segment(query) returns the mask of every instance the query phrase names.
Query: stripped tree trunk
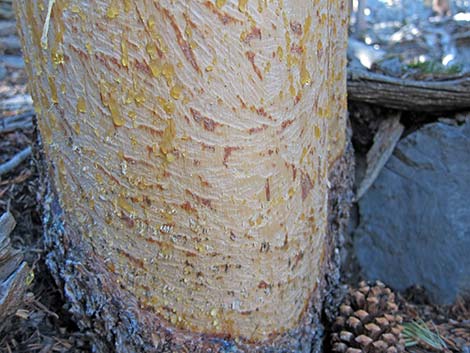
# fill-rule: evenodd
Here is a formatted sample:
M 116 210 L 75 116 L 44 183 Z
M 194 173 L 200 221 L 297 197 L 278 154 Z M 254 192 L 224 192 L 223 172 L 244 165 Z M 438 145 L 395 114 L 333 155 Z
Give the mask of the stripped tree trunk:
M 328 231 L 328 174 L 345 150 L 346 81 L 345 66 L 347 11 L 346 1 L 262 0 L 219 1 L 147 0 L 17 0 L 17 12 L 46 160 L 46 239 L 50 248 L 49 265 L 62 284 L 78 324 L 94 333 L 97 351 L 115 350 L 120 352 L 153 351 L 307 351 L 319 346 L 319 317 L 327 286 L 325 276 L 332 269 L 332 233 Z

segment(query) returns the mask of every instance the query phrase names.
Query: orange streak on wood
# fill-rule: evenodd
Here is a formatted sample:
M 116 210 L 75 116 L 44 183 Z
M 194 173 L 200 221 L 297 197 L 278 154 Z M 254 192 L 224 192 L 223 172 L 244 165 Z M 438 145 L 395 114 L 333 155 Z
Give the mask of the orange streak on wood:
M 242 24 L 243 22 L 228 14 L 223 11 L 220 10 L 209 0 L 204 3 L 204 6 L 214 13 L 218 18 L 224 25 L 231 24 L 236 24 L 234 23 Z
M 214 121 L 213 119 L 203 116 L 200 112 L 193 108 L 189 108 L 194 120 L 199 124 L 206 130 L 212 132 L 216 129 L 216 127 L 220 126 L 221 124 Z
M 246 54 L 246 56 L 252 65 L 253 69 L 260 80 L 263 80 L 262 73 L 261 75 L 261 70 L 257 67 L 254 60 L 256 55 L 255 53 L 251 51 L 248 51 L 244 54 Z
M 185 193 L 189 195 L 197 202 L 202 205 L 211 209 L 213 208 L 212 206 L 212 202 L 210 199 L 204 198 L 194 193 L 187 189 L 186 188 Z
M 178 45 L 179 45 L 185 57 L 194 69 L 201 75 L 201 71 L 198 65 L 193 51 L 189 43 L 184 39 L 181 31 L 178 25 L 174 16 L 166 9 L 160 9 L 160 5 L 156 5 L 159 9 L 170 22 L 176 36 Z

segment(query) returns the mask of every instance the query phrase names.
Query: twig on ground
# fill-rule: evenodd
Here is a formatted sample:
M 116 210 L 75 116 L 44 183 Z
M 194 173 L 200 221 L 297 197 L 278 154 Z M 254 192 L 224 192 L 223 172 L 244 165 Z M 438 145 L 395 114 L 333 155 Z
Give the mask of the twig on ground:
M 29 146 L 18 153 L 12 158 L 8 161 L 2 164 L 0 164 L 0 176 L 7 173 L 11 171 L 19 165 L 32 154 L 32 148 Z
M 17 130 L 31 128 L 33 127 L 32 118 L 35 113 L 32 111 L 31 111 L 9 117 L 6 117 L 0 120 L 0 134 L 12 132 Z

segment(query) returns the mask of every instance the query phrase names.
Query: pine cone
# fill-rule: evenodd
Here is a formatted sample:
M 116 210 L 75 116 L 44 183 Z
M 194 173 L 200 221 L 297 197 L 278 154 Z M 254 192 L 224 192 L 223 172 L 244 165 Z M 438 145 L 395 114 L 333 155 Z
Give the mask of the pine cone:
M 339 309 L 339 313 L 334 324 L 332 329 L 331 342 L 333 352 L 342 353 L 400 353 L 405 351 L 404 345 L 404 341 L 401 334 L 403 327 L 401 326 L 402 318 L 398 313 L 398 306 L 395 302 L 395 296 L 393 292 L 381 282 L 376 282 L 375 285 L 369 285 L 365 282 L 361 282 L 357 290 L 351 289 Z

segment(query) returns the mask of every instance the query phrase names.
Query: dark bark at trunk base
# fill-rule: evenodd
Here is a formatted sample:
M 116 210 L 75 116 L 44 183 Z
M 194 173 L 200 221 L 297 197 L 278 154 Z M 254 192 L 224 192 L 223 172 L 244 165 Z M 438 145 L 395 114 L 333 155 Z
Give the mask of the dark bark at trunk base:
M 236 338 L 211 336 L 203 334 L 196 334 L 174 328 L 168 323 L 159 318 L 157 314 L 141 306 L 133 295 L 122 288 L 116 276 L 109 271 L 103 260 L 96 255 L 88 242 L 82 240 L 82 235 L 66 227 L 67 219 L 59 204 L 57 194 L 50 175 L 51 165 L 41 152 L 42 201 L 45 243 L 48 251 L 47 264 L 70 306 L 69 310 L 80 328 L 91 338 L 94 351 L 102 353 L 111 352 L 129 353 L 136 352 L 307 352 L 317 353 L 322 351 L 322 344 L 324 328 L 321 321 L 325 312 L 327 318 L 331 316 L 337 304 L 334 293 L 339 283 L 339 252 L 337 248 L 342 242 L 342 233 L 346 230 L 350 204 L 352 199 L 353 172 L 354 168 L 352 146 L 348 137 L 346 152 L 335 162 L 330 175 L 331 186 L 329 200 L 329 239 L 326 250 L 327 256 L 318 288 L 311 300 L 310 308 L 298 328 L 264 342 L 256 343 L 248 343 Z M 38 137 L 39 150 L 42 145 Z

